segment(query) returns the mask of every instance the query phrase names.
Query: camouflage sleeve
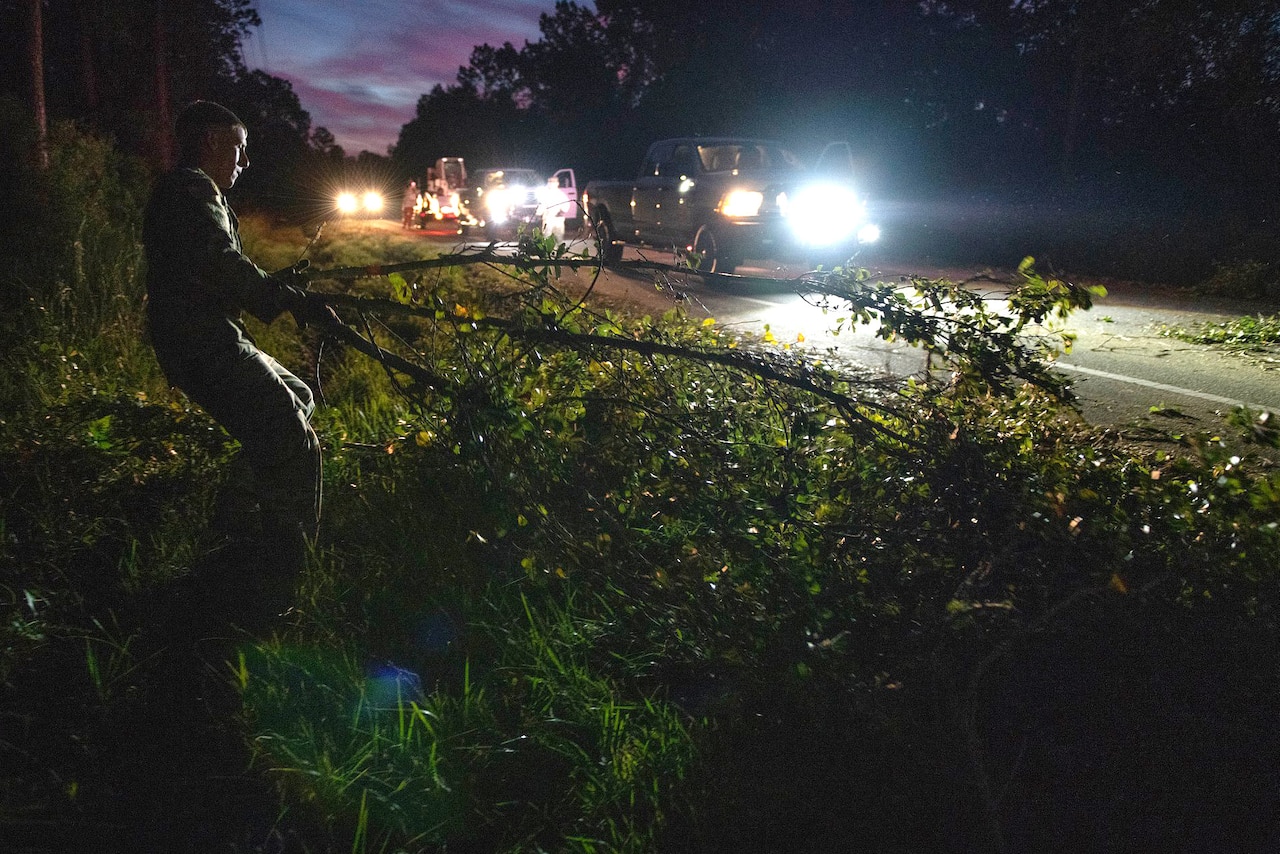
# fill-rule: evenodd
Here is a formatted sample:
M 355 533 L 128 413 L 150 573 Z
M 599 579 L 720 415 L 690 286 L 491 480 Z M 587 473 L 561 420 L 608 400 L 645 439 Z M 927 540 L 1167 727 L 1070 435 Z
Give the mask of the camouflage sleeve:
M 243 253 L 234 216 L 222 195 L 212 181 L 206 178 L 202 181 L 191 181 L 187 186 L 189 199 L 194 203 L 189 224 L 195 232 L 194 248 L 196 252 L 195 266 L 206 289 L 219 303 L 248 311 L 263 322 L 270 322 L 281 313 L 298 305 L 304 297 L 301 290 L 275 278 L 260 268 Z

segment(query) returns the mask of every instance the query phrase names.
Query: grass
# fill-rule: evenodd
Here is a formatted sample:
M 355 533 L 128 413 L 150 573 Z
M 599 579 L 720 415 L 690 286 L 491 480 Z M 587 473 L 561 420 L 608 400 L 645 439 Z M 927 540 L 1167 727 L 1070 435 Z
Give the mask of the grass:
M 588 838 L 649 838 L 660 824 L 609 816 L 620 795 L 610 773 L 595 771 L 580 790 L 569 766 L 617 754 L 632 800 L 658 788 L 637 754 L 631 720 L 654 719 L 634 729 L 688 743 L 679 721 L 651 701 L 617 702 L 604 683 L 542 646 L 551 662 L 517 662 L 517 651 L 503 667 L 538 671 L 520 690 L 545 695 L 558 684 L 595 700 L 581 721 L 554 718 L 561 733 L 527 744 L 515 721 L 496 722 L 522 704 L 516 696 L 495 699 L 468 680 L 469 664 L 450 654 L 458 629 L 439 628 L 435 664 L 461 681 L 438 676 L 427 693 L 418 674 L 360 663 L 372 651 L 347 639 L 373 619 L 383 626 L 374 647 L 403 655 L 422 625 L 401 598 L 409 587 L 424 597 L 466 598 L 469 608 L 481 607 L 488 572 L 460 547 L 480 518 L 432 518 L 438 529 L 425 543 L 405 537 L 419 508 L 448 503 L 460 514 L 459 493 L 401 482 L 385 451 L 403 443 L 411 414 L 392 394 L 386 374 L 370 361 L 339 352 L 321 360 L 331 404 L 319 421 L 331 441 L 328 480 L 340 480 L 329 515 L 335 528 L 352 530 L 318 560 L 299 593 L 312 607 L 291 642 L 219 639 L 216 627 L 226 612 L 193 617 L 184 584 L 194 570 L 210 571 L 239 558 L 209 537 L 207 522 L 232 447 L 209 420 L 163 386 L 145 348 L 85 346 L 99 320 L 67 315 L 35 341 L 48 352 L 65 349 L 47 374 L 24 372 L 5 391 L 38 404 L 30 417 L 5 418 L 6 455 L 22 467 L 7 468 L 6 489 L 26 500 L 5 514 L 7 575 L 13 597 L 2 676 L 14 689 L 6 713 L 30 726 L 61 693 L 118 720 L 98 737 L 80 719 L 27 742 L 32 763 L 46 763 L 60 738 L 72 736 L 84 749 L 63 761 L 106 777 L 79 779 L 20 796 L 28 766 L 5 778 L 6 808 L 0 819 L 18 833 L 51 820 L 76 833 L 70 813 L 107 814 L 120 810 L 111 769 L 97 764 L 119 754 L 96 739 L 118 737 L 144 699 L 177 688 L 161 684 L 173 667 L 192 668 L 253 730 L 246 764 L 263 763 L 284 790 L 318 807 L 308 819 L 317 833 L 349 838 L 354 851 L 471 835 L 490 844 L 512 832 L 507 798 L 485 809 L 481 830 L 470 829 L 492 778 L 521 765 L 559 767 L 567 818 L 588 848 Z M 367 232 L 314 247 L 327 265 L 351 266 L 412 256 L 414 244 Z M 248 241 L 268 265 L 288 260 L 298 236 L 250 216 L 244 223 Z M 252 330 L 261 342 L 295 366 L 317 357 L 313 344 L 284 323 Z M 489 614 L 495 635 L 478 646 L 523 650 L 547 628 L 512 637 L 505 615 Z M 55 686 L 31 684 L 33 666 L 80 675 Z M 543 835 L 548 817 L 534 814 L 506 845 Z M 139 741 L 157 738 L 153 728 L 120 741 L 150 757 Z M 235 589 L 209 604 L 236 614 Z M 177 738 L 191 726 L 219 727 L 187 720 L 163 727 Z M 180 779 L 208 772 L 197 764 L 171 771 Z M 439 585 L 406 576 L 442 570 Z M 317 698 L 342 713 L 316 717 Z M 139 318 L 124 316 L 133 337 L 141 339 Z M 257 832 L 270 836 L 274 819 L 264 818 Z M 217 663 L 219 655 L 238 663 L 230 671 Z M 445 273 L 435 287 L 459 281 Z M 455 477 L 454 488 L 475 490 Z

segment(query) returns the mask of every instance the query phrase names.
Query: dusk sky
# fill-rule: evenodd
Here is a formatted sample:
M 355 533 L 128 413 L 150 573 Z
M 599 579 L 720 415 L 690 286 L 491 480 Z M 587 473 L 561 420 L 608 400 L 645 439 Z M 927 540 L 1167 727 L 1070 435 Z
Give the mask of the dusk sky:
M 538 19 L 541 13 L 554 11 L 554 0 L 282 0 L 257 0 L 256 5 L 263 23 L 243 44 L 246 64 L 290 81 L 304 109 L 310 113 L 313 127 L 326 126 L 349 156 L 366 150 L 382 155 L 397 139 L 401 127 L 414 118 L 417 100 L 437 84 L 453 84 L 459 66 L 467 64 L 473 47 L 486 43 L 497 46 L 510 41 L 517 49 L 539 38 Z

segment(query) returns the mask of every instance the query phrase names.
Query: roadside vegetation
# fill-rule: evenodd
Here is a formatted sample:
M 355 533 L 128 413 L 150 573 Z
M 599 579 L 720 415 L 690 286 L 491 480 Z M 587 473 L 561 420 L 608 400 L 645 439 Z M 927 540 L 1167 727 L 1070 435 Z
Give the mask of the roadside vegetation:
M 930 348 L 937 371 L 905 386 L 840 372 L 788 342 L 747 341 L 674 310 L 661 319 L 594 310 L 556 276 L 561 247 L 529 239 L 525 267 L 474 264 L 344 281 L 340 309 L 357 329 L 421 370 L 411 375 L 282 321 L 252 330 L 267 349 L 318 382 L 324 398 L 316 423 L 326 445 L 324 530 L 285 620 L 255 623 L 233 584 L 204 592 L 191 579 L 253 571 L 252 557 L 227 544 L 212 520 L 235 448 L 208 418 L 164 385 L 142 331 L 136 185 L 109 145 L 65 131 L 24 243 L 5 246 L 0 391 L 0 836 L 24 850 L 637 852 L 858 851 L 1264 850 L 1276 845 L 1280 624 L 1280 475 L 1205 436 L 1163 453 L 1125 447 L 1076 419 L 1044 360 L 1071 340 L 1058 326 L 1093 295 L 1023 268 L 1023 286 L 1001 305 L 947 282 L 876 283 L 844 270 L 809 285 L 836 325 L 862 323 Z M 388 236 L 335 229 L 316 240 L 310 259 L 321 270 L 418 260 L 418 247 Z M 250 250 L 266 268 L 290 265 L 313 232 L 246 216 Z M 1277 436 L 1243 420 L 1240 438 L 1274 446 Z
M 1213 274 L 1200 284 L 1199 288 L 1201 292 L 1216 296 L 1252 299 L 1263 299 L 1280 295 L 1280 265 L 1251 259 L 1216 265 Z
M 1230 350 L 1255 353 L 1274 352 L 1280 344 L 1280 315 L 1244 316 L 1223 322 L 1204 323 L 1194 328 L 1172 327 L 1165 330 L 1165 334 L 1188 342 L 1218 346 Z

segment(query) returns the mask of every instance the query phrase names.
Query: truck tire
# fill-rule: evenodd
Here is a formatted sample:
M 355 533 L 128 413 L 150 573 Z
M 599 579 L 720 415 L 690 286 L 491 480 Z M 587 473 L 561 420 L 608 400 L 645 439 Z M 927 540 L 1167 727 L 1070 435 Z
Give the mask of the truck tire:
M 693 252 L 701 257 L 697 269 L 704 272 L 725 273 L 733 273 L 743 260 L 727 254 L 727 249 L 722 246 L 713 229 L 707 225 L 703 225 L 698 230 L 693 241 Z
M 600 255 L 604 265 L 613 265 L 618 263 L 622 260 L 623 246 L 615 241 L 616 236 L 612 224 L 607 215 L 602 214 L 597 217 L 596 224 L 596 238 L 598 242 Z

